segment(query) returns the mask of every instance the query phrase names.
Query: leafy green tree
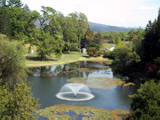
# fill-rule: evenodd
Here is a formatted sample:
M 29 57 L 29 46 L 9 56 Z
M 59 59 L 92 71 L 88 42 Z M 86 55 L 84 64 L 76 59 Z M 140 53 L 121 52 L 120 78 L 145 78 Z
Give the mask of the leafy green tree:
M 11 30 L 11 26 L 10 19 L 9 10 L 10 12 L 9 8 L 5 7 L 1 7 L 0 10 L 0 32 L 1 34 L 5 34 L 10 36 L 12 31 Z
M 95 33 L 93 42 L 96 44 L 96 49 L 99 50 L 102 44 L 102 36 L 100 32 L 96 33 Z
M 34 33 L 33 34 L 33 39 L 34 43 L 33 44 L 37 47 L 37 51 L 41 58 L 41 60 L 46 60 L 48 55 L 49 56 L 52 54 L 50 53 L 54 53 L 55 51 L 56 55 L 60 56 L 62 54 L 63 42 L 62 40 L 58 39 L 58 36 L 57 38 L 52 36 L 51 34 L 46 32 L 42 30 L 35 29 Z
M 160 118 L 160 83 L 156 84 L 153 80 L 148 82 L 147 82 L 139 88 L 137 93 L 134 95 L 133 100 L 131 107 L 131 120 L 159 120 Z
M 81 40 L 84 39 L 86 31 L 87 31 L 89 27 L 87 17 L 86 18 L 85 14 L 81 13 L 71 13 L 70 12 L 69 17 L 71 17 L 72 21 L 74 24 L 74 26 L 77 30 L 76 34 L 77 34 L 79 45 L 79 49 L 83 48 L 81 46 Z
M 74 27 L 74 23 L 73 23 L 71 18 L 69 17 L 65 17 L 67 18 L 63 19 L 64 21 L 62 29 L 63 31 L 63 39 L 65 43 L 64 51 L 78 50 L 79 45 L 77 33 L 76 35 L 76 28 Z
M 116 44 L 115 48 L 118 48 L 122 46 L 122 41 L 120 37 L 119 36 L 116 40 Z
M 132 45 L 123 45 L 123 46 L 114 50 L 111 54 L 111 55 L 114 59 L 113 63 L 113 67 L 114 71 L 118 73 L 125 74 L 129 72 L 131 72 L 130 69 L 131 67 L 132 69 L 132 66 L 139 62 L 140 62 L 140 56 L 134 51 L 133 50 Z
M 13 84 L 15 83 L 19 80 L 23 79 L 24 78 L 26 74 L 25 73 L 25 67 L 24 60 L 25 60 L 24 56 L 24 52 L 23 45 L 21 43 L 13 42 L 9 41 L 5 35 L 0 35 L 0 67 L 1 65 L 0 70 L 0 79 L 2 79 L 2 82 L 1 80 L 0 84 L 5 84 L 6 82 L 11 86 L 15 85 Z
M 134 40 L 137 36 L 137 30 L 135 29 L 131 29 L 128 33 L 128 41 L 133 41 L 133 38 Z
M 84 39 L 81 40 L 81 47 L 83 48 L 87 48 L 91 45 L 90 44 L 94 39 L 94 32 L 89 29 L 88 29 L 85 34 Z
M 43 60 L 47 59 L 47 55 L 48 56 L 52 53 L 53 53 L 54 46 L 54 42 L 55 38 L 50 35 L 50 34 L 45 32 L 41 30 L 35 29 L 33 36 L 34 44 L 37 48 L 37 51 L 41 58 L 41 60 Z
M 26 71 L 24 63 L 25 63 L 24 52 L 23 47 L 22 49 L 22 44 L 16 42 L 11 41 L 4 35 L 0 35 L 0 100 L 0 119 L 3 120 L 27 120 L 36 119 L 37 115 L 36 116 L 36 111 L 39 107 L 39 106 L 36 99 L 35 100 L 31 92 L 31 87 L 30 87 L 25 83 L 24 79 L 26 75 Z
M 45 32 L 49 32 L 53 35 L 59 34 L 61 31 L 60 20 L 59 22 L 58 16 L 58 12 L 54 9 L 50 7 L 46 7 L 42 6 L 42 10 L 41 10 L 43 14 L 41 14 L 43 15 L 39 17 L 40 27 L 41 30 L 42 28 Z
M 11 88 L 7 85 L 8 84 L 0 86 L 0 100 L 1 98 L 0 105 L 0 119 L 3 120 L 31 120 L 36 119 L 38 115 L 37 116 L 36 111 L 39 107 L 40 106 L 36 103 L 38 102 L 33 96 L 31 92 L 31 87 L 30 87 L 24 82 L 19 82 L 14 85 L 13 89 L 9 89 Z
M 35 24 L 35 17 L 33 16 L 35 12 L 31 12 L 24 9 L 23 8 L 15 7 L 7 8 L 9 7 L 3 7 L 5 8 L 0 8 L 0 14 L 1 12 L 0 17 L 0 33 L 2 33 L 8 35 L 9 37 L 23 41 L 27 41 L 27 38 L 30 37 L 29 35 L 31 32 L 33 28 L 34 26 L 35 28 L 34 22 Z

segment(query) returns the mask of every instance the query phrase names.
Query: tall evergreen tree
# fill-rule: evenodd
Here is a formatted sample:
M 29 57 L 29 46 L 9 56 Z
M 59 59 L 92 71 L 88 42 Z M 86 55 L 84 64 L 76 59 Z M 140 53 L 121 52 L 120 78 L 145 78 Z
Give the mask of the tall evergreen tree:
M 160 13 L 159 11 L 158 17 L 153 23 L 150 21 L 147 26 L 146 28 L 146 32 L 144 40 L 142 42 L 142 47 L 143 53 L 141 57 L 142 57 L 144 61 L 152 61 L 158 57 L 160 56 L 160 52 L 157 51 L 160 51 L 160 43 L 159 45 L 160 41 L 159 42 L 160 38 Z

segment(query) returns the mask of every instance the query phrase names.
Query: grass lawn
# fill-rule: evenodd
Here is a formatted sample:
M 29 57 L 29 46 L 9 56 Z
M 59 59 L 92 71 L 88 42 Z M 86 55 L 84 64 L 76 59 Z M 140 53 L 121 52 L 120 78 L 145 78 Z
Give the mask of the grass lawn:
M 30 58 L 31 59 L 27 59 L 26 62 L 26 66 L 29 67 L 35 67 L 44 66 L 57 65 L 66 64 L 75 62 L 80 61 L 89 61 L 102 62 L 107 64 L 111 64 L 111 60 L 101 57 L 86 57 L 82 54 L 78 52 L 72 52 L 68 54 L 64 54 L 60 57 L 62 58 L 51 57 L 47 60 L 46 61 L 42 61 L 34 59 L 34 58 L 38 57 L 34 55 L 32 56 L 28 55 L 26 56 Z

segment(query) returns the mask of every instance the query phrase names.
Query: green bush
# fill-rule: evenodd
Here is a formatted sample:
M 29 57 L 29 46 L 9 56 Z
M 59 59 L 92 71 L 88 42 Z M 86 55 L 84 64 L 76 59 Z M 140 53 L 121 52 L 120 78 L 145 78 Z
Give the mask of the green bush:
M 115 59 L 114 58 L 114 52 L 110 51 L 106 52 L 105 52 L 103 56 L 105 58 Z
M 37 115 L 36 116 L 36 111 L 39 107 L 38 102 L 33 96 L 31 91 L 31 87 L 27 85 L 27 84 L 24 80 L 26 77 L 25 59 L 24 54 L 23 45 L 15 41 L 11 42 L 13 41 L 8 40 L 7 36 L 3 35 L 0 35 L 0 120 L 32 120 L 36 119 Z
M 113 52 L 107 54 L 111 55 L 109 57 L 113 58 L 114 59 L 113 64 L 113 69 L 116 71 L 114 72 L 122 73 L 128 70 L 129 68 L 130 67 L 136 63 L 140 62 L 141 60 L 139 55 L 134 51 L 133 51 L 132 47 L 127 46 L 129 45 L 125 45 L 121 47 L 114 50 Z
M 158 84 L 153 81 L 148 81 L 150 82 L 147 82 L 141 86 L 138 90 L 137 94 L 134 95 L 132 104 L 131 105 L 131 118 L 129 119 L 134 120 L 160 120 L 160 83 L 158 83 Z
M 95 47 L 92 47 L 88 48 L 87 52 L 89 56 L 94 57 L 100 56 L 101 54 L 99 50 L 98 51 Z

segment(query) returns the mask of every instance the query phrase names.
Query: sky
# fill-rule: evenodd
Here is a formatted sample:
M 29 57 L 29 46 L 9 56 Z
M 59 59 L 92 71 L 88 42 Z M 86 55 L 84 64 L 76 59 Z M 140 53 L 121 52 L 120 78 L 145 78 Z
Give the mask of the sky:
M 87 17 L 89 21 L 103 24 L 116 26 L 131 27 L 142 27 L 144 28 L 147 24 L 150 19 L 152 21 L 157 18 L 159 7 L 160 9 L 160 0 L 22 0 L 22 2 L 27 4 L 31 10 L 36 10 L 40 12 L 41 8 L 41 6 L 48 6 L 53 8 L 58 11 L 64 13 L 62 14 L 66 15 L 72 12 L 80 12 L 84 13 Z

